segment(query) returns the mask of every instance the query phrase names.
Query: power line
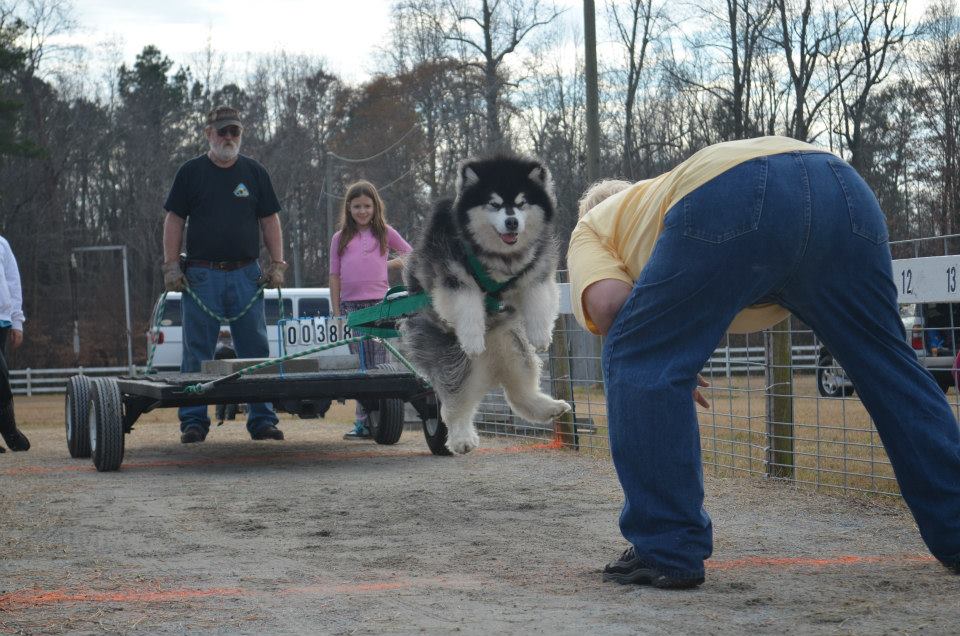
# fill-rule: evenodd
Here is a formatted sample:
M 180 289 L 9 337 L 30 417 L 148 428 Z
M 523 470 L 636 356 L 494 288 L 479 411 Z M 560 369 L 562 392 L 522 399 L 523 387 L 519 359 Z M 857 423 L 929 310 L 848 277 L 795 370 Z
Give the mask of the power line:
M 419 126 L 416 123 L 396 141 L 394 143 L 373 155 L 365 158 L 356 159 L 343 157 L 331 151 L 327 151 L 327 154 L 341 161 L 349 163 L 362 163 L 376 158 L 388 152 L 397 146 Z
M 377 191 L 379 192 L 387 189 L 411 174 L 418 166 L 413 166 L 403 174 L 397 178 L 383 186 L 377 186 Z M 321 195 L 337 200 L 343 199 L 346 193 L 337 194 L 331 193 L 321 189 Z

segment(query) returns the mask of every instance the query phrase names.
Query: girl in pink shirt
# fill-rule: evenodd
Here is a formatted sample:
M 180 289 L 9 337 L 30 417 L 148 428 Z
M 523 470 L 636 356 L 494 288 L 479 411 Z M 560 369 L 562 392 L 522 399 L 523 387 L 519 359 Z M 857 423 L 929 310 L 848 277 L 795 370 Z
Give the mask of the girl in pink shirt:
M 384 204 L 375 187 L 367 181 L 359 181 L 349 186 L 346 193 L 339 231 L 332 236 L 330 251 L 330 279 L 329 283 L 332 316 L 343 315 L 381 302 L 388 288 L 388 270 L 402 268 L 402 257 L 388 258 L 390 250 L 399 255 L 408 254 L 412 248 L 386 221 Z M 366 340 L 361 346 L 350 344 L 351 352 L 361 351 L 367 369 L 388 361 L 388 353 L 382 345 Z M 358 401 L 356 407 L 356 422 L 353 430 L 344 435 L 344 439 L 361 439 L 370 437 L 366 412 Z

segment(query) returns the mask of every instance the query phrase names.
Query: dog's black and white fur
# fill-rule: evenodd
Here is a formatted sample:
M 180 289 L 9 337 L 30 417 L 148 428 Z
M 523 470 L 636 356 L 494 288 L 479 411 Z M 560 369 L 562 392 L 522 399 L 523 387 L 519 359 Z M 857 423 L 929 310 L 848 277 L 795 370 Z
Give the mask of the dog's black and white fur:
M 433 385 L 441 404 L 441 416 L 448 428 L 447 448 L 454 453 L 467 453 L 480 444 L 472 419 L 483 396 L 498 385 L 503 387 L 508 403 L 516 414 L 532 422 L 548 422 L 569 410 L 570 406 L 539 391 L 541 363 L 535 352 L 548 349 L 559 306 L 559 293 L 555 278 L 559 253 L 553 227 L 555 203 L 550 172 L 538 161 L 510 156 L 500 156 L 488 159 L 468 160 L 460 164 L 455 199 L 439 202 L 405 267 L 405 281 L 411 294 L 426 290 L 432 300 L 432 307 L 400 322 L 401 346 L 413 364 Z M 485 309 L 485 292 L 475 277 L 467 256 L 470 250 L 495 282 L 513 281 L 500 295 L 504 310 L 491 313 Z

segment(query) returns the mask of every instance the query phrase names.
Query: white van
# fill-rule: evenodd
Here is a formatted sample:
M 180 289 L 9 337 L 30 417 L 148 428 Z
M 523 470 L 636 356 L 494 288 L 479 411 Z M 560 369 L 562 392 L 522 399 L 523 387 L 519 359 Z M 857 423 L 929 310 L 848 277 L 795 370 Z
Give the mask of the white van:
M 182 356 L 181 298 L 181 292 L 169 292 L 166 296 L 163 312 L 157 331 L 153 329 L 162 295 L 158 299 L 151 316 L 151 329 L 146 333 L 148 352 L 151 346 L 156 345 L 152 364 L 153 368 L 164 370 L 179 370 Z M 283 313 L 284 318 L 319 317 L 328 317 L 330 313 L 330 294 L 328 288 L 282 288 Z M 264 307 L 270 351 L 270 357 L 277 357 L 279 352 L 280 329 L 277 325 L 281 315 L 281 309 L 277 289 L 264 289 Z M 322 351 L 319 355 L 335 355 L 347 352 L 346 347 Z M 224 324 L 221 330 L 221 339 L 229 338 L 229 326 Z

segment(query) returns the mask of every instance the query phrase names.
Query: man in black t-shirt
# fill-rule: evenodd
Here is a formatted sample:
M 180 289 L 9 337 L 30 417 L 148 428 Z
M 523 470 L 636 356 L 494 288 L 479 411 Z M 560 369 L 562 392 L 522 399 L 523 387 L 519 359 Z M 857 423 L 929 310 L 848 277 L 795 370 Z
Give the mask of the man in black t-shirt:
M 258 162 L 239 153 L 243 128 L 237 110 L 222 105 L 209 111 L 205 131 L 210 151 L 183 164 L 178 171 L 164 206 L 166 213 L 163 234 L 165 288 L 169 291 L 182 291 L 186 287 L 201 300 L 202 308 L 190 293 L 183 293 L 182 308 L 183 343 L 182 372 L 199 372 L 201 361 L 213 359 L 221 324 L 209 313 L 228 318 L 237 355 L 242 358 L 263 358 L 269 356 L 262 295 L 244 311 L 248 303 L 257 296 L 259 283 L 274 288 L 282 285 L 286 268 L 279 215 L 280 205 L 267 172 Z M 282 440 L 284 435 L 277 427 L 278 418 L 268 403 L 249 404 L 247 428 L 252 438 Z M 181 441 L 186 444 L 205 440 L 210 424 L 207 406 L 180 407 Z M 258 260 L 261 235 L 271 259 L 270 265 L 262 273 Z M 186 258 L 182 263 L 179 256 L 186 226 Z

